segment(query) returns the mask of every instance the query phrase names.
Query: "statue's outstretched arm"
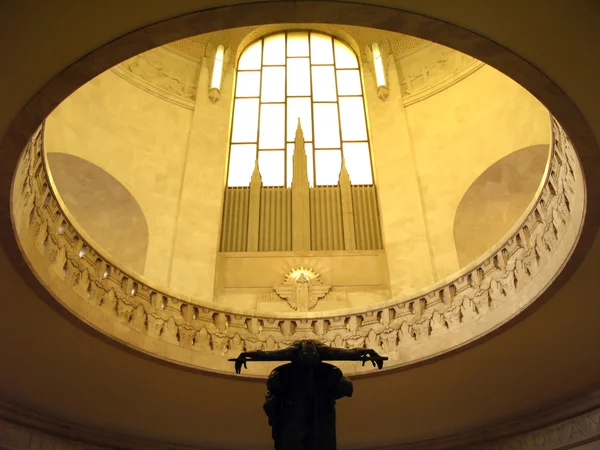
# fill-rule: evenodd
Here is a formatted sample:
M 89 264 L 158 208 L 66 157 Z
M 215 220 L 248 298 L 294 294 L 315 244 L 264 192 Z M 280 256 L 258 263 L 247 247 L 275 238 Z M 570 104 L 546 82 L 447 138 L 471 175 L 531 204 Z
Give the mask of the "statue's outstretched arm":
M 242 366 L 247 369 L 246 363 L 249 361 L 291 361 L 293 354 L 296 350 L 293 346 L 288 348 L 279 350 L 265 351 L 259 350 L 240 353 L 238 357 L 228 360 L 235 362 L 235 370 L 238 375 L 241 371 Z
M 383 357 L 374 350 L 370 349 L 350 349 L 334 348 L 321 345 L 319 348 L 319 353 L 322 361 L 361 361 L 363 364 L 368 361 L 372 362 L 373 366 L 377 366 L 380 370 L 383 366 L 383 362 L 389 358 L 387 357 Z

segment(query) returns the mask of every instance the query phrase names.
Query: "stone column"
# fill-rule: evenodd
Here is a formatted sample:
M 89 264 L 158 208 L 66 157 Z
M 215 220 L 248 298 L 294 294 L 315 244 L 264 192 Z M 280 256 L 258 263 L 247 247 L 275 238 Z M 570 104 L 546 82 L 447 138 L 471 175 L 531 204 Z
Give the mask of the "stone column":
M 187 154 L 181 190 L 180 202 L 174 239 L 174 252 L 169 279 L 169 287 L 175 291 L 207 301 L 213 301 L 216 257 L 219 247 L 226 173 L 231 106 L 233 91 L 233 68 L 226 56 L 221 87 L 218 98 L 212 92 L 209 99 L 210 71 L 208 61 L 204 57 L 199 77 L 195 106 L 189 134 Z
M 370 127 L 375 179 L 378 191 L 383 239 L 388 265 L 390 289 L 393 296 L 399 296 L 413 292 L 433 283 L 436 279 L 435 269 L 431 253 L 414 153 L 402 100 L 399 81 L 394 59 L 391 55 L 382 56 L 387 63 L 386 71 L 389 94 L 385 101 L 379 98 L 373 70 L 364 70 L 364 83 Z

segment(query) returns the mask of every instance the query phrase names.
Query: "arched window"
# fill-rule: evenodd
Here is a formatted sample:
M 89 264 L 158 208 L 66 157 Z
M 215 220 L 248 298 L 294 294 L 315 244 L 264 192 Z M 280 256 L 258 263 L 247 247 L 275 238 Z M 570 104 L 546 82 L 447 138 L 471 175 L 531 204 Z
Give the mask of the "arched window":
M 373 183 L 370 154 L 360 71 L 356 55 L 346 44 L 328 35 L 307 31 L 291 31 L 268 36 L 247 47 L 239 59 L 234 103 L 228 178 L 228 187 L 248 186 L 257 159 L 264 186 L 291 186 L 294 141 L 296 129 L 300 121 L 306 143 L 307 165 L 310 186 L 337 185 L 343 157 L 352 185 L 368 185 Z

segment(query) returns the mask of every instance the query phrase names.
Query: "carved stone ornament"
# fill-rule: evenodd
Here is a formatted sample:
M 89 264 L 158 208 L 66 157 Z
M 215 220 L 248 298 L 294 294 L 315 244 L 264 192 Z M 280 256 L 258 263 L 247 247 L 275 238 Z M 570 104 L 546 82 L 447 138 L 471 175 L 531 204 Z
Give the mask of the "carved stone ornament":
M 331 286 L 323 285 L 319 274 L 315 273 L 312 269 L 302 267 L 300 268 L 291 270 L 285 277 L 284 282 L 277 286 L 273 287 L 278 296 L 287 301 L 291 308 L 298 311 L 308 311 L 316 306 L 318 300 L 324 297 L 329 291 Z
M 576 153 L 565 132 L 556 120 L 552 119 L 551 162 L 539 196 L 522 222 L 516 225 L 511 236 L 457 276 L 449 279 L 416 296 L 391 300 L 361 308 L 341 309 L 333 314 L 307 312 L 288 314 L 256 311 L 249 314 L 213 303 L 191 302 L 171 292 L 159 289 L 112 262 L 79 230 L 62 205 L 46 172 L 43 125 L 32 137 L 26 147 L 14 180 L 12 190 L 15 227 L 21 248 L 36 274 L 45 285 L 59 289 L 56 299 L 89 324 L 132 347 L 161 358 L 166 356 L 156 352 L 156 341 L 166 350 L 168 360 L 204 370 L 234 371 L 224 359 L 241 351 L 284 349 L 297 340 L 312 339 L 337 348 L 370 348 L 389 355 L 389 366 L 405 365 L 430 357 L 432 348 L 439 354 L 470 342 L 527 307 L 554 279 L 577 241 L 584 214 L 585 186 Z M 298 311 L 308 310 L 327 294 L 326 302 L 343 293 L 324 286 L 315 272 L 302 267 L 291 271 L 268 296 L 282 298 Z M 353 374 L 368 372 L 370 367 L 345 366 Z M 268 375 L 259 368 L 254 373 L 260 376 Z

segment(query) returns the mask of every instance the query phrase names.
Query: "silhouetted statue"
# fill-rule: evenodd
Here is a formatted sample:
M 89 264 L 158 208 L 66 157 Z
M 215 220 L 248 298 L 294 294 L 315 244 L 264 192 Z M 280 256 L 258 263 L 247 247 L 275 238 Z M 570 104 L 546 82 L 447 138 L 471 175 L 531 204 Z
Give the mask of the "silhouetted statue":
M 351 397 L 353 390 L 352 382 L 344 376 L 339 368 L 322 361 L 360 361 L 364 363 L 370 361 L 380 369 L 387 358 L 370 349 L 346 349 L 332 348 L 313 340 L 300 340 L 283 350 L 242 352 L 235 360 L 235 371 L 239 374 L 248 361 L 292 361 L 273 369 L 267 381 L 267 393 L 263 408 L 269 418 L 275 450 L 336 450 L 335 401 L 343 397 Z

